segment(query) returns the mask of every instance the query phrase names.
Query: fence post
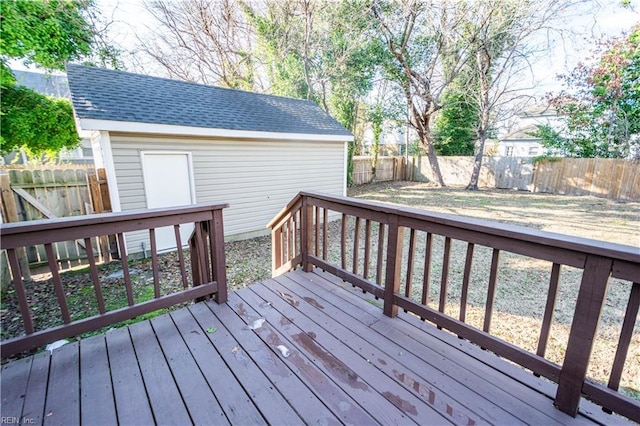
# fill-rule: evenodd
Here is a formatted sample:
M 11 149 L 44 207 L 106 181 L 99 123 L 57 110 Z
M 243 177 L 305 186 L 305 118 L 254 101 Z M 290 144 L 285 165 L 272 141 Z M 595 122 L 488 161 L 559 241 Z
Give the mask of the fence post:
M 587 369 L 593 346 L 595 335 L 608 286 L 608 282 L 613 263 L 611 259 L 597 256 L 587 256 L 580 287 L 563 365 L 559 378 L 555 404 L 560 410 L 574 417 L 577 415 L 580 400 Z
M 396 317 L 398 308 L 394 303 L 394 296 L 399 290 L 402 260 L 403 242 L 403 228 L 398 225 L 398 215 L 390 215 L 387 248 L 387 252 L 384 295 L 384 305 L 383 310 L 384 314 L 390 317 Z
M 9 175 L 3 172 L 0 176 L 0 183 L 3 219 L 4 222 L 8 223 L 19 222 L 18 212 L 14 194 L 11 187 Z M 23 280 L 31 280 L 29 264 L 25 248 L 18 248 L 16 251 Z
M 313 206 L 308 203 L 308 197 L 305 195 L 302 196 L 301 217 L 301 246 L 302 268 L 304 272 L 312 272 L 312 266 L 309 260 L 309 254 L 312 249 L 312 236 L 311 238 L 313 227 Z

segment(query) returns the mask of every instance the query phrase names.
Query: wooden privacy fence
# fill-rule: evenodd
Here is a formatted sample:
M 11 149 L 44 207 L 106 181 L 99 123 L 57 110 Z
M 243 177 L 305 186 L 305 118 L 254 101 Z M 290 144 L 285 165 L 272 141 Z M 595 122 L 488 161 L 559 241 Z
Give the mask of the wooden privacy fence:
M 621 159 L 595 159 L 565 158 L 554 161 L 541 161 L 534 163 L 531 157 L 485 157 L 479 178 L 479 187 L 487 188 L 508 189 L 568 195 L 590 195 L 614 199 L 629 200 L 640 200 L 640 162 Z M 423 157 L 379 157 L 375 180 L 380 182 L 401 180 L 420 181 L 435 181 L 428 159 Z M 469 183 L 474 161 L 473 157 L 439 157 L 439 164 L 445 183 L 452 186 L 465 186 Z M 353 183 L 357 185 L 372 182 L 374 178 L 372 167 L 373 157 L 354 157 Z
M 272 229 L 273 275 L 278 275 L 301 266 L 307 273 L 315 266 L 337 276 L 382 300 L 385 315 L 396 316 L 400 308 L 512 361 L 558 384 L 555 403 L 559 409 L 575 417 L 581 397 L 585 396 L 603 407 L 640 423 L 640 402 L 618 392 L 626 361 L 633 362 L 634 354 L 629 352 L 640 305 L 640 255 L 635 247 L 560 235 L 522 227 L 303 191 L 267 225 Z M 514 291 L 521 303 L 531 300 L 531 313 L 518 312 L 518 321 L 540 317 L 531 328 L 537 335 L 537 346 L 518 345 L 513 337 L 493 335 L 495 324 L 502 318 L 500 309 L 506 309 L 500 296 Z M 605 356 L 612 361 L 606 386 L 586 377 L 595 341 L 611 343 L 613 347 Z M 598 324 L 612 286 L 621 286 L 620 312 L 615 317 L 617 332 L 598 333 Z M 571 323 L 567 341 L 554 341 L 553 330 L 563 323 Z M 563 344 L 564 360 L 549 360 L 549 347 Z M 525 276 L 532 265 L 545 271 L 529 282 L 517 278 Z M 557 298 L 565 309 L 572 304 L 576 307 L 570 313 L 556 311 Z M 328 218 L 337 213 L 342 216 L 341 223 L 329 223 Z M 329 226 L 340 225 L 340 236 L 329 231 Z M 568 282 L 567 274 L 576 278 Z
M 407 161 L 405 157 L 387 157 L 379 156 L 376 167 L 375 180 L 379 182 L 390 181 L 407 180 L 411 180 L 411 167 L 407 167 Z M 353 156 L 353 163 L 354 167 L 353 172 L 353 184 L 358 185 L 368 183 L 374 180 L 373 165 L 373 157 L 359 156 Z M 415 165 L 415 158 L 413 160 Z
M 39 167 L 15 167 L 11 166 L 0 168 L 0 182 L 2 205 L 2 223 L 10 223 L 84 215 L 111 211 L 111 208 L 105 170 L 79 166 L 63 166 L 55 165 Z M 86 249 L 82 240 L 54 244 L 53 250 L 61 267 L 68 268 L 82 263 L 87 258 Z M 29 264 L 35 266 L 48 263 L 48 257 L 44 249 L 31 246 L 20 250 L 19 257 L 27 278 L 29 278 Z M 95 246 L 100 258 L 108 253 L 110 248 L 106 237 Z
M 570 158 L 566 158 L 559 161 L 541 161 L 536 164 L 532 181 L 532 191 L 537 192 L 571 195 L 590 195 L 615 199 L 632 200 L 640 200 L 640 161 L 633 161 L 617 159 Z

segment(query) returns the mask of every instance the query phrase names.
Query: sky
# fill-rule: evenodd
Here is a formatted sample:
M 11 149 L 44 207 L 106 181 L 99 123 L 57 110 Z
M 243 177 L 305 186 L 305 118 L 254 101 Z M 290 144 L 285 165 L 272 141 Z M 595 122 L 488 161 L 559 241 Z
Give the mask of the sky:
M 584 4 L 588 12 L 564 19 L 564 28 L 570 28 L 583 35 L 562 40 L 555 38 L 553 50 L 546 57 L 534 64 L 535 86 L 533 92 L 539 96 L 551 91 L 558 91 L 562 86 L 556 75 L 568 73 L 589 54 L 594 41 L 604 36 L 613 36 L 629 30 L 634 24 L 640 22 L 640 0 L 633 0 L 631 10 L 619 7 L 620 0 L 593 0 Z M 148 28 L 154 26 L 154 21 L 145 8 L 143 0 L 97 0 L 97 5 L 106 19 L 113 22 L 110 28 L 110 37 L 126 51 L 133 50 L 138 42 L 137 36 L 143 36 L 148 33 Z M 148 65 L 148 61 L 143 72 L 162 76 L 162 70 Z M 125 58 L 125 64 L 130 71 L 141 72 L 133 67 Z M 28 69 L 17 62 L 13 62 L 12 66 L 17 69 Z

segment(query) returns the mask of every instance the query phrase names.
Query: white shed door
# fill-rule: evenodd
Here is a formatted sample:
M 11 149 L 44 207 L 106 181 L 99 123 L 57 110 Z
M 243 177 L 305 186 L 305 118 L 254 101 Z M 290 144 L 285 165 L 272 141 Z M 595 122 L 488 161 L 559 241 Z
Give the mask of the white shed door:
M 193 185 L 193 176 L 190 153 L 166 152 L 141 152 L 147 209 L 188 205 L 195 203 L 195 191 Z M 156 240 L 158 251 L 168 251 L 176 248 L 176 242 L 175 233 L 172 227 L 156 228 Z M 188 245 L 188 239 L 194 228 L 193 224 L 182 224 L 180 228 L 181 242 L 183 246 Z

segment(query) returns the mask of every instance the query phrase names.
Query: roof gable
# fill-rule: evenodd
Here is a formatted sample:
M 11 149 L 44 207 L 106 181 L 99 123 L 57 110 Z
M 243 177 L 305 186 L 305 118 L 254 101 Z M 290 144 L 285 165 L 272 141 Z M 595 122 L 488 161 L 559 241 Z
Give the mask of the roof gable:
M 313 102 L 309 101 L 248 92 L 105 69 L 71 64 L 66 66 L 73 107 L 79 120 L 87 119 L 219 129 L 280 133 L 351 136 L 350 132 Z

